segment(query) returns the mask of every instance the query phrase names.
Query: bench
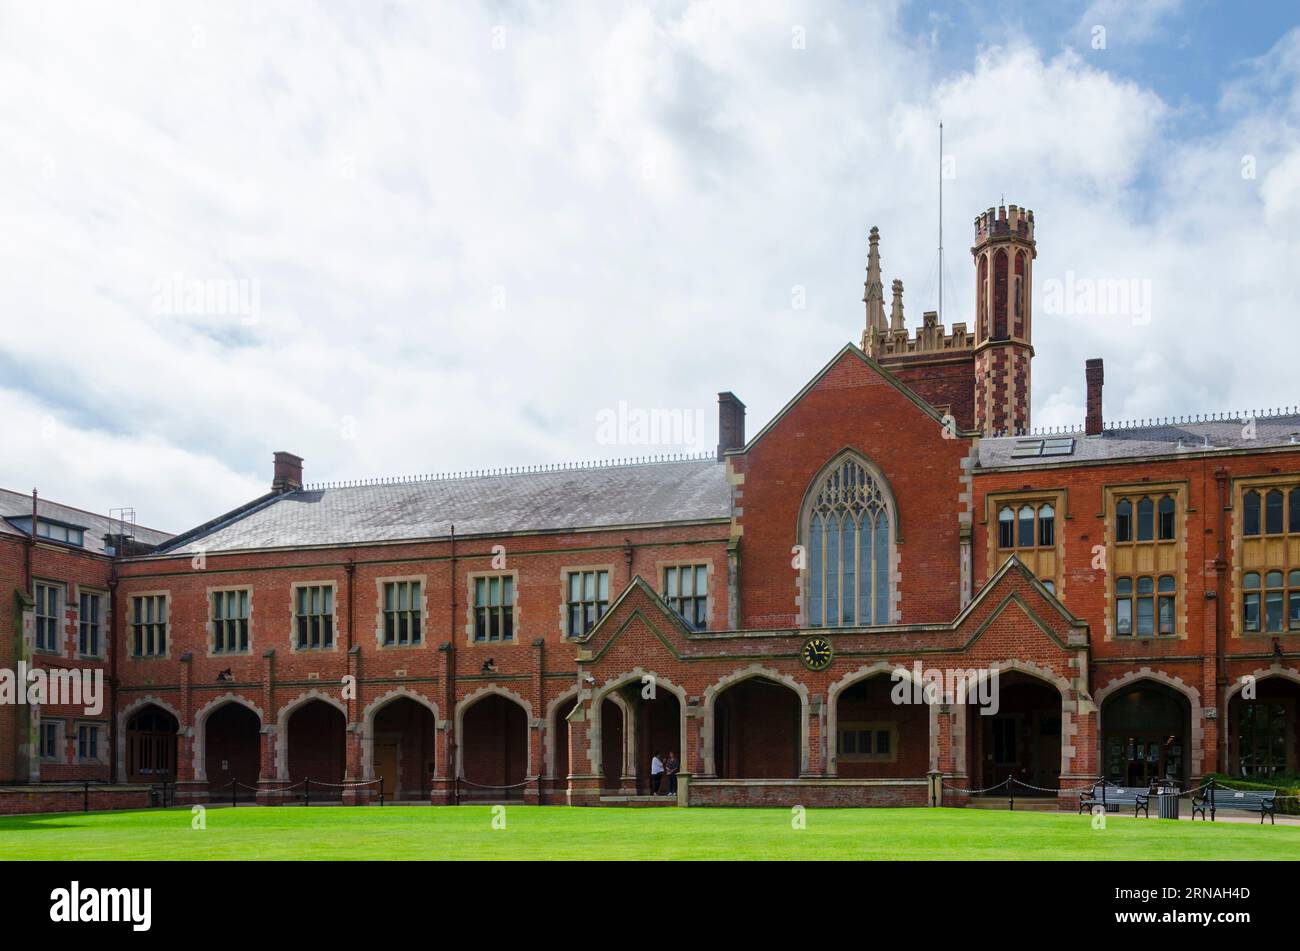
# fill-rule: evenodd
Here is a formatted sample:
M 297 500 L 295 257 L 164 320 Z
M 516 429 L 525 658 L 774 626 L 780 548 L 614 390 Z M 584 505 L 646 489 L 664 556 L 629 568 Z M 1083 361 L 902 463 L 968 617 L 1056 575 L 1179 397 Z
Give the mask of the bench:
M 1266 815 L 1270 818 L 1270 822 L 1275 825 L 1275 811 L 1276 791 L 1257 791 L 1239 790 L 1212 785 L 1204 790 L 1202 794 L 1194 796 L 1192 802 L 1192 816 L 1194 820 L 1198 811 L 1204 821 L 1208 817 L 1213 822 L 1217 809 L 1233 808 L 1259 813 L 1261 825 Z
M 1140 811 L 1149 818 L 1149 808 L 1150 794 L 1146 787 L 1125 787 L 1106 782 L 1098 782 L 1080 797 L 1079 810 L 1080 814 L 1098 807 L 1104 807 L 1107 812 L 1116 812 L 1122 806 L 1133 806 L 1135 819 Z

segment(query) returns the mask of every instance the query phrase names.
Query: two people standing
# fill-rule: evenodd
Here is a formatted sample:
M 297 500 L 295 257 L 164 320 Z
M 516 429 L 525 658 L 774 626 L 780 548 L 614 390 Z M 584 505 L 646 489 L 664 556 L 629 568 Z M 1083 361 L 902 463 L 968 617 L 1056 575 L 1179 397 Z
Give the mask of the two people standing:
M 677 791 L 677 775 L 680 770 L 680 764 L 674 752 L 670 751 L 662 760 L 657 750 L 652 756 L 650 774 L 652 795 L 660 795 L 660 788 L 667 777 L 667 788 L 663 795 L 675 795 Z

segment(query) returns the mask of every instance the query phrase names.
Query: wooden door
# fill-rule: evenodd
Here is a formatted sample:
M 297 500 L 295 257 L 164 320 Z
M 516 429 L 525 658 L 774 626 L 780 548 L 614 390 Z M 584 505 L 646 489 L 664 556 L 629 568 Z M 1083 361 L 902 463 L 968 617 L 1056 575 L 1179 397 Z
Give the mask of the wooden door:
M 386 799 L 397 799 L 400 793 L 398 758 L 398 744 L 394 742 L 375 741 L 374 750 L 374 779 L 383 780 L 384 795 Z

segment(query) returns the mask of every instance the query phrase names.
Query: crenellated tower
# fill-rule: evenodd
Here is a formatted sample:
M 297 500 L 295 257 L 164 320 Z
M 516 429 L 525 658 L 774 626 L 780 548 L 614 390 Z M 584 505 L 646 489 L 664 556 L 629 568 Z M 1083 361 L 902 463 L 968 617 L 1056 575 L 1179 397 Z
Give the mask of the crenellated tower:
M 975 264 L 976 290 L 974 349 L 974 426 L 986 435 L 1028 433 L 1030 426 L 1032 340 L 1032 266 L 1036 253 L 1033 212 L 1014 205 L 989 208 L 975 219 L 975 242 L 971 249 Z

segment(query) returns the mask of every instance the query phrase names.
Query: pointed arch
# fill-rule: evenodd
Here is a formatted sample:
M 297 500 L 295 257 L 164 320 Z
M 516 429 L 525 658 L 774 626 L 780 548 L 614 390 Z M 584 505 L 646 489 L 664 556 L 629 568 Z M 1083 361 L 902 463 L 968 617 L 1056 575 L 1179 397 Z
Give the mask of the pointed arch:
M 800 704 L 799 727 L 799 760 L 801 774 L 808 771 L 810 762 L 809 721 L 810 703 L 808 689 L 792 677 L 758 663 L 724 676 L 706 689 L 702 699 L 703 714 L 701 730 L 701 751 L 700 755 L 704 776 L 717 776 L 715 741 L 715 732 L 717 721 L 717 703 L 719 696 L 729 688 L 751 679 L 764 679 L 787 687 L 797 695 Z
M 534 717 L 531 703 L 521 695 L 492 682 L 467 695 L 458 702 L 454 711 L 455 761 L 455 779 L 464 779 L 464 750 L 465 746 L 464 719 L 466 712 L 479 702 L 491 696 L 498 696 L 519 706 L 525 712 L 525 778 L 532 778 L 529 771 L 533 762 L 533 729 Z
M 827 725 L 823 739 L 823 761 L 827 766 L 827 775 L 838 776 L 838 754 L 839 698 L 844 691 L 861 682 L 885 674 L 904 680 L 921 688 L 923 697 L 926 684 L 916 677 L 912 671 L 899 664 L 883 661 L 859 667 L 847 673 L 828 687 L 826 709 Z M 927 702 L 928 741 L 927 754 L 930 769 L 937 769 L 939 760 L 939 705 L 943 698 L 939 698 L 934 702 Z
M 902 535 L 895 497 L 882 470 L 856 449 L 844 448 L 834 455 L 814 476 L 801 501 L 796 532 L 805 554 L 798 581 L 801 622 L 803 627 L 861 627 L 894 623 L 899 595 L 897 539 Z
M 560 711 L 564 710 L 566 715 L 579 700 L 579 689 L 575 686 L 562 693 L 548 704 L 546 710 L 546 721 L 544 729 L 544 769 L 547 778 L 554 780 L 565 779 L 568 774 L 568 764 L 557 762 L 557 749 L 559 742 L 556 721 Z M 567 719 L 564 728 L 567 732 Z
M 258 717 L 259 731 L 266 729 L 265 717 L 260 707 L 240 694 L 229 691 L 211 700 L 198 710 L 194 717 L 193 737 L 193 769 L 195 780 L 206 781 L 207 724 L 211 716 L 229 704 L 234 704 L 246 708 Z
M 117 743 L 118 776 L 127 776 L 127 727 L 133 717 L 147 706 L 155 706 L 171 715 L 176 720 L 178 737 L 186 732 L 183 721 L 178 709 L 155 695 L 149 694 L 122 708 L 118 715 L 118 736 L 124 738 Z
M 436 702 L 416 691 L 404 686 L 399 686 L 377 697 L 364 707 L 362 715 L 362 778 L 368 781 L 373 779 L 374 762 L 375 718 L 388 704 L 401 699 L 408 699 L 427 709 L 432 713 L 435 732 L 445 726 L 440 717 Z
M 347 704 L 315 687 L 302 693 L 281 707 L 277 715 L 276 727 L 275 758 L 277 780 L 286 781 L 290 778 L 289 771 L 288 724 L 293 714 L 310 702 L 321 701 L 341 713 L 344 719 L 345 731 L 348 721 Z
M 633 683 L 643 683 L 646 677 L 651 677 L 656 690 L 663 688 L 676 699 L 678 706 L 678 738 L 681 760 L 685 762 L 688 742 L 686 712 L 688 704 L 686 690 L 653 671 L 646 670 L 638 666 L 627 672 L 609 679 L 592 695 L 590 725 L 588 732 L 588 758 L 594 775 L 599 775 L 603 767 L 603 758 L 601 740 L 603 700 L 608 696 L 617 695 L 617 691 Z

